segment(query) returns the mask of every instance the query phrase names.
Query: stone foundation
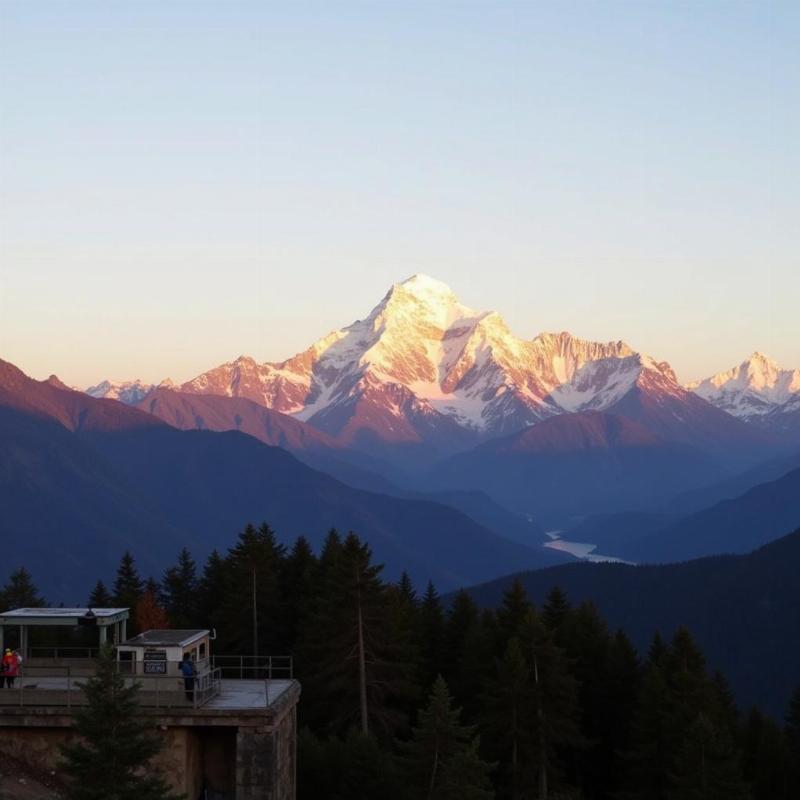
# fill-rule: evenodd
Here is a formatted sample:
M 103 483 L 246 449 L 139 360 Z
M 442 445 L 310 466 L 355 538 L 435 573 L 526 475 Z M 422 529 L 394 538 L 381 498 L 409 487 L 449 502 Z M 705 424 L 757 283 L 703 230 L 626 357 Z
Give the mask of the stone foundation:
M 141 715 L 152 720 L 154 731 L 164 738 L 164 748 L 152 763 L 159 769 L 175 791 L 186 796 L 187 800 L 199 800 L 204 790 L 215 800 L 294 800 L 296 793 L 296 707 L 300 691 L 296 683 L 293 689 L 286 692 L 271 707 L 254 710 L 191 710 L 169 713 L 145 710 Z M 61 757 L 60 746 L 74 737 L 71 714 L 64 708 L 32 708 L 2 707 L 0 711 L 0 754 L 7 754 L 38 768 L 57 771 Z

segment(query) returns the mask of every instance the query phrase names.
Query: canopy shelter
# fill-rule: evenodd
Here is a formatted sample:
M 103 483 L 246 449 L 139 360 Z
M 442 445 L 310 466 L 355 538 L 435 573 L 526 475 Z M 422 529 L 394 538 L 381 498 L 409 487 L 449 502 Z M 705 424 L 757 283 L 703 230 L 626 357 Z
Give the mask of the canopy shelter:
M 19 628 L 19 651 L 26 658 L 30 655 L 28 646 L 29 628 L 59 628 L 96 627 L 98 631 L 98 639 L 101 646 L 110 639 L 116 644 L 126 639 L 127 621 L 130 615 L 130 610 L 126 608 L 21 608 L 0 614 L 0 649 L 5 647 L 5 630 L 11 628 Z

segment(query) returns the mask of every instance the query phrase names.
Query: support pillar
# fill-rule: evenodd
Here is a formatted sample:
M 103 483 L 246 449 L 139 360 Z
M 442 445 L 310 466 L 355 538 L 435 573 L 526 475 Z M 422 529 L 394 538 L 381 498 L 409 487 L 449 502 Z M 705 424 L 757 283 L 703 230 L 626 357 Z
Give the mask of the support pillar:
M 107 626 L 103 625 L 99 625 L 99 641 L 101 649 L 106 643 L 107 641 Z

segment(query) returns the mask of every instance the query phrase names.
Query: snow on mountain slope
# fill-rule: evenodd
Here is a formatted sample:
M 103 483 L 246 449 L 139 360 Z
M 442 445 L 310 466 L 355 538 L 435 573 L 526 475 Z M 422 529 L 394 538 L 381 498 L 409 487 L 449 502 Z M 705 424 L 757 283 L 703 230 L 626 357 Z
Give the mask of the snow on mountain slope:
M 488 438 L 509 434 L 564 412 L 613 411 L 649 424 L 661 414 L 659 436 L 684 418 L 693 420 L 692 433 L 708 428 L 706 439 L 736 434 L 737 423 L 680 386 L 670 366 L 637 352 L 622 341 L 599 343 L 579 339 L 566 332 L 541 334 L 529 341 L 515 336 L 498 313 L 475 310 L 463 305 L 447 285 L 426 276 L 416 275 L 393 286 L 367 317 L 326 335 L 306 350 L 283 362 L 259 363 L 246 355 L 213 369 L 178 387 L 184 393 L 221 395 L 248 399 L 311 424 L 346 445 L 369 451 L 399 445 L 434 456 L 461 449 Z M 123 399 L 125 384 L 102 389 Z
M 752 421 L 775 413 L 783 406 L 787 412 L 800 407 L 800 369 L 794 370 L 783 369 L 774 361 L 757 351 L 740 364 L 732 369 L 686 386 L 699 396 L 731 414 L 745 420 Z
M 244 396 L 308 422 L 335 436 L 354 440 L 366 430 L 380 439 L 410 442 L 429 441 L 436 430 L 457 440 L 509 433 L 566 410 L 603 409 L 617 400 L 644 369 L 660 369 L 650 358 L 639 358 L 624 342 L 597 343 L 580 340 L 567 333 L 544 333 L 532 340 L 517 339 L 497 312 L 481 312 L 465 307 L 445 284 L 420 274 L 393 286 L 368 317 L 319 340 L 307 350 L 284 362 L 260 364 L 244 356 L 184 384 L 180 391 Z M 602 360 L 608 361 L 591 375 L 582 368 Z
M 175 385 L 168 378 L 160 384 L 147 384 L 138 379 L 133 381 L 117 382 L 106 380 L 85 390 L 91 397 L 118 400 L 129 405 L 134 405 L 138 403 L 149 393 L 157 387 L 170 389 Z

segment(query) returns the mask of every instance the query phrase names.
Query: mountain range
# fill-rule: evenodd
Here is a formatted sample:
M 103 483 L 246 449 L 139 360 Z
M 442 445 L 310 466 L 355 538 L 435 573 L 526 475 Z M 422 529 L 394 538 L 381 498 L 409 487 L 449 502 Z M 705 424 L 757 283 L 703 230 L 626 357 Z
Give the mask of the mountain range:
M 19 545 L 39 548 L 39 563 L 55 578 L 44 554 L 48 539 L 81 524 L 80 539 L 107 564 L 111 550 L 153 540 L 153 565 L 185 542 L 201 553 L 225 541 L 248 521 L 270 520 L 286 542 L 302 531 L 317 543 L 329 526 L 352 527 L 371 541 L 389 576 L 407 568 L 418 579 L 434 578 L 441 587 L 468 583 L 525 564 L 546 564 L 566 557 L 544 548 L 544 527 L 594 532 L 627 558 L 665 560 L 742 549 L 773 538 L 795 520 L 791 479 L 777 495 L 758 487 L 783 478 L 796 466 L 797 449 L 790 431 L 798 395 L 798 376 L 757 354 L 737 368 L 691 386 L 681 386 L 671 366 L 621 342 L 591 342 L 566 333 L 543 333 L 527 341 L 513 335 L 499 314 L 465 307 L 446 285 L 420 274 L 393 286 L 365 318 L 332 332 L 287 361 L 260 363 L 244 355 L 182 384 L 104 381 L 84 392 L 71 389 L 54 376 L 39 383 L 4 361 L 0 373 L 0 409 L 4 416 L 7 519 L 24 526 L 25 512 L 41 522 L 43 532 Z M 740 503 L 742 525 L 715 508 L 721 501 Z M 35 502 L 36 489 L 52 505 L 55 530 Z M 691 514 L 706 514 L 703 530 L 690 530 Z M 785 504 L 776 511 L 766 500 L 753 506 L 746 493 Z M 108 530 L 114 515 L 125 521 Z
M 372 546 L 376 559 L 386 564 L 387 576 L 397 577 L 404 568 L 419 581 L 433 580 L 442 587 L 463 585 L 528 564 L 553 563 L 553 554 L 501 537 L 466 514 L 440 502 L 417 497 L 399 497 L 358 490 L 304 464 L 288 452 L 237 431 L 180 430 L 139 409 L 64 388 L 57 380 L 35 381 L 7 362 L 0 361 L 0 503 L 7 570 L 23 565 L 34 573 L 42 590 L 61 599 L 83 602 L 82 592 L 99 577 L 109 579 L 122 552 L 128 548 L 140 558 L 142 571 L 158 575 L 184 544 L 202 556 L 214 548 L 225 549 L 248 521 L 268 521 L 286 543 L 303 533 L 316 548 L 331 527 L 358 531 Z M 287 430 L 301 425 L 289 418 Z M 536 544 L 534 527 L 530 545 Z
M 679 383 L 670 365 L 632 349 L 626 342 L 591 342 L 566 333 L 543 333 L 528 341 L 515 336 L 498 313 L 477 311 L 464 306 L 446 285 L 422 274 L 393 286 L 368 316 L 317 340 L 308 349 L 282 362 L 258 363 L 247 355 L 212 369 L 181 385 L 161 384 L 183 393 L 244 398 L 308 423 L 345 446 L 404 463 L 430 462 L 496 437 L 508 435 L 555 416 L 586 411 L 602 411 L 630 418 L 671 441 L 684 442 L 739 464 L 763 453 L 768 444 L 762 433 Z M 106 381 L 90 389 L 91 394 L 113 397 L 132 403 L 140 402 L 150 388 L 136 381 L 116 385 Z

